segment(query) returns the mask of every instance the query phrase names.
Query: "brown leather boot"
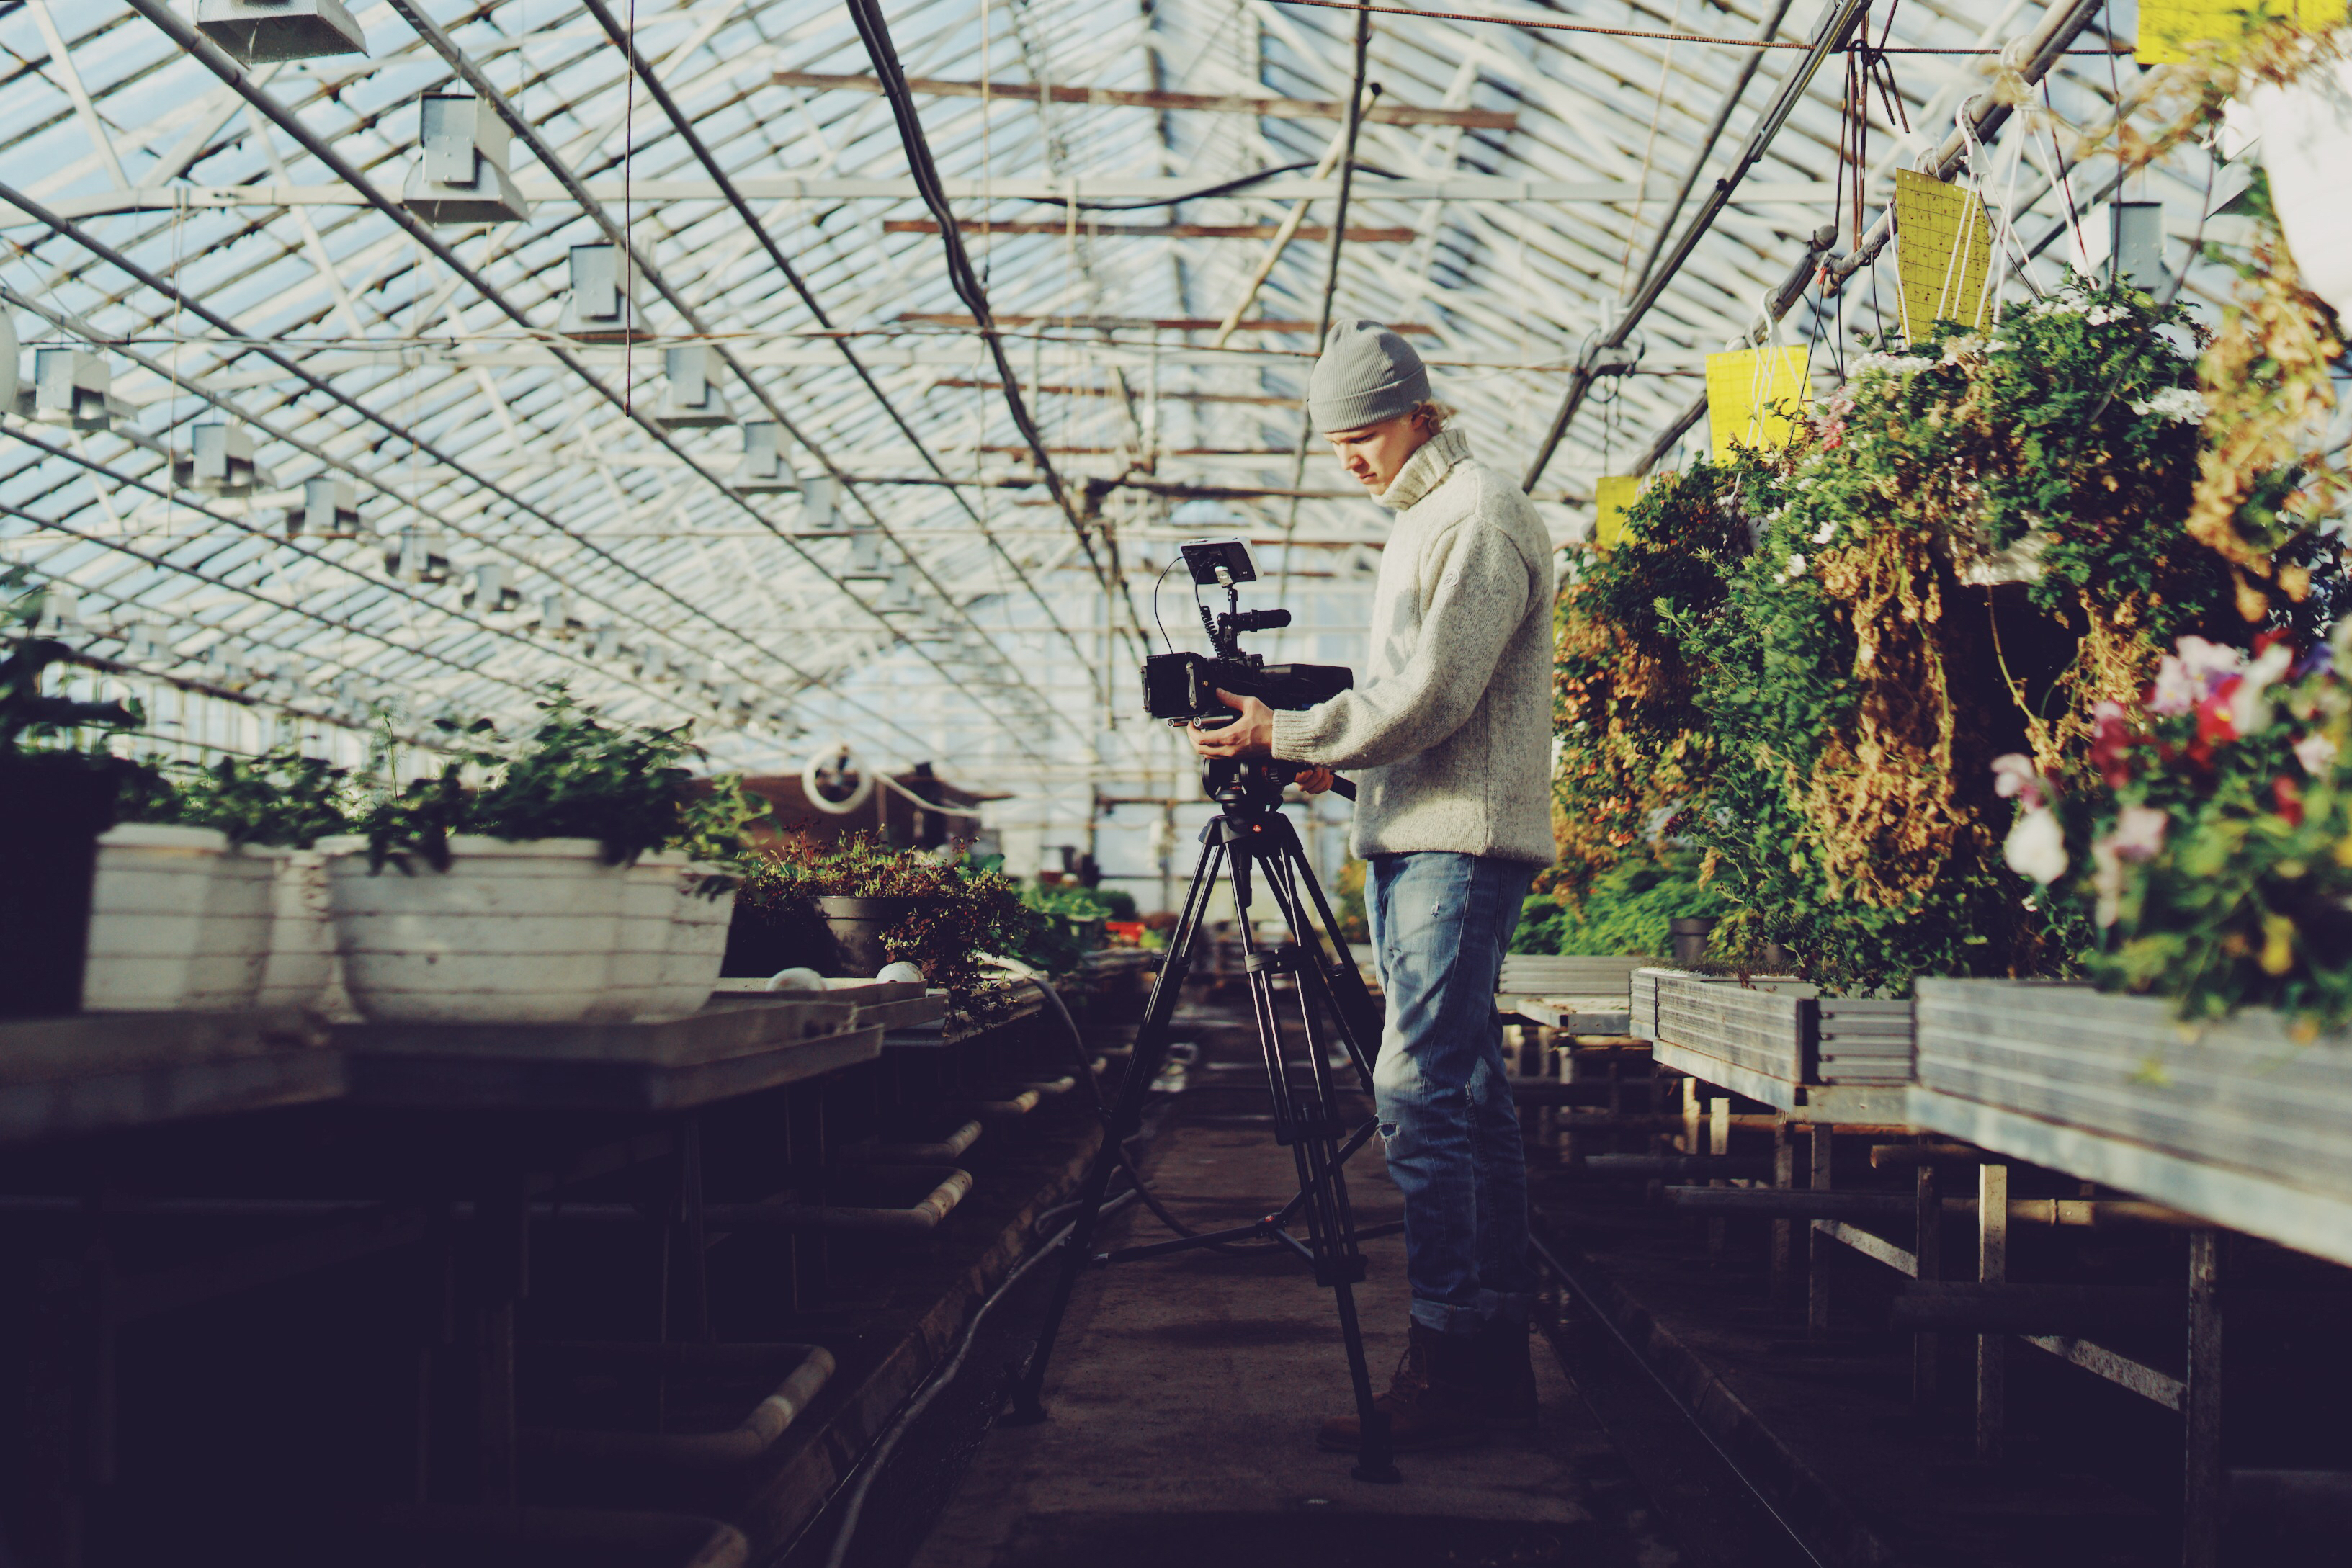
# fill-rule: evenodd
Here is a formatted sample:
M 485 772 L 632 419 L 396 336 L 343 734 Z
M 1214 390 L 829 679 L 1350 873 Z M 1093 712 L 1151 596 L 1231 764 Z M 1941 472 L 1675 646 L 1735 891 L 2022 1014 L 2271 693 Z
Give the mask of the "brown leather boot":
M 1375 1396 L 1375 1406 L 1388 1414 L 1394 1451 L 1404 1452 L 1473 1445 L 1485 1440 L 1486 1424 L 1480 1411 L 1474 1339 L 1469 1336 L 1451 1335 L 1412 1322 L 1408 1343 L 1387 1392 Z M 1353 1453 L 1361 1448 L 1361 1426 L 1358 1416 L 1352 1413 L 1325 1421 L 1318 1431 L 1318 1447 L 1328 1450 Z
M 1530 1356 L 1530 1322 L 1496 1317 L 1473 1340 L 1476 1409 L 1490 1427 L 1514 1430 L 1532 1430 L 1538 1425 L 1538 1401 Z

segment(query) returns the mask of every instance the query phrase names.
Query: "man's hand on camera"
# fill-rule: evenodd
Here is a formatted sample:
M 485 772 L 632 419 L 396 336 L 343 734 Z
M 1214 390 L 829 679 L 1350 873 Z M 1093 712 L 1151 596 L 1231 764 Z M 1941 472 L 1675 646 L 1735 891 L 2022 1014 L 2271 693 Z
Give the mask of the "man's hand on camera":
M 1234 721 L 1215 729 L 1202 729 L 1196 720 L 1190 731 L 1194 750 L 1202 757 L 1241 759 L 1269 758 L 1273 735 L 1273 711 L 1255 697 L 1240 696 L 1220 690 L 1215 695 L 1239 716 Z
M 1319 766 L 1307 767 L 1295 777 L 1294 782 L 1302 794 L 1311 797 L 1331 790 L 1335 783 L 1335 775 L 1330 768 Z

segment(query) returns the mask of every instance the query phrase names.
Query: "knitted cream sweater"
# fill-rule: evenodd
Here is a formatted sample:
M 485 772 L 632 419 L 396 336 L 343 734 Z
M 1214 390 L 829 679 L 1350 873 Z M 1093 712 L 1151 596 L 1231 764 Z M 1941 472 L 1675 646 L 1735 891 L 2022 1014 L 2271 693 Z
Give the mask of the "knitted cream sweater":
M 1311 709 L 1274 714 L 1274 756 L 1340 768 L 1359 781 L 1352 844 L 1357 855 L 1435 851 L 1547 864 L 1555 855 L 1549 823 L 1553 568 L 1549 538 L 1529 500 L 1507 476 L 1471 458 L 1465 434 L 1448 428 L 1416 450 L 1378 500 L 1399 514 L 1380 568 L 1373 602 L 1370 659 L 1360 685 Z

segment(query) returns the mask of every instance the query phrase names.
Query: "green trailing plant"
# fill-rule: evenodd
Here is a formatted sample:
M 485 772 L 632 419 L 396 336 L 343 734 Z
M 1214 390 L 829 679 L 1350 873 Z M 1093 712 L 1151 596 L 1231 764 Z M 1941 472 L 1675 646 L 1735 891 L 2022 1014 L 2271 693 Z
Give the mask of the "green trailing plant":
M 1027 881 L 1019 884 L 1019 895 L 1024 905 L 1039 916 L 1036 925 L 1016 956 L 1050 973 L 1060 974 L 1073 971 L 1094 943 L 1100 924 L 1113 917 L 1110 900 L 1097 890 L 1074 883 L 1046 883 Z
M 1509 950 L 1519 954 L 1604 956 L 1665 955 L 1671 951 L 1669 922 L 1680 916 L 1720 916 L 1731 907 L 1720 884 L 1706 877 L 1702 852 L 1685 844 L 1642 845 L 1622 854 L 1614 864 L 1570 892 L 1549 871 L 1525 906 Z
M 256 757 L 224 756 L 207 763 L 147 761 L 126 791 L 118 813 L 123 821 L 173 823 L 219 830 L 233 842 L 307 848 L 321 838 L 349 832 L 359 798 L 349 770 L 284 747 Z
M 41 688 L 47 670 L 70 657 L 71 650 L 57 641 L 23 635 L 39 622 L 47 595 L 23 567 L 0 568 L 0 637 L 8 640 L 6 656 L 0 660 L 0 759 L 20 758 L 29 753 L 84 755 L 60 743 L 63 737 L 79 730 L 114 731 L 139 727 L 145 723 L 143 709 L 136 703 L 90 702 L 44 693 Z
M 2171 639 L 2241 626 L 2247 580 L 2188 526 L 2200 465 L 2198 337 L 2180 315 L 2130 289 L 2075 282 L 1981 333 L 1941 322 L 1925 343 L 1862 355 L 1838 395 L 1815 408 L 1793 444 L 1661 477 L 1629 510 L 1623 541 L 1580 570 L 1562 597 L 1560 892 L 1572 903 L 1637 849 L 1678 838 L 1705 852 L 1699 878 L 1729 905 L 1716 945 L 1734 963 L 1776 942 L 1796 954 L 1806 976 L 1840 990 L 1904 990 L 1916 974 L 2066 973 L 2088 942 L 2072 910 L 2043 901 L 2006 856 L 1991 759 L 2016 751 L 2048 768 L 2090 734 L 2097 706 L 2139 691 Z M 2342 577 L 2334 545 L 2310 534 L 2294 540 L 2305 585 Z M 2326 596 L 2275 591 L 2261 598 L 2265 614 L 2306 625 Z
M 446 870 L 452 835 L 477 834 L 516 841 L 552 838 L 593 838 L 609 863 L 626 863 L 650 851 L 678 846 L 697 853 L 721 853 L 750 811 L 736 784 L 720 783 L 698 795 L 687 760 L 698 754 L 686 726 L 669 729 L 612 724 L 558 685 L 548 687 L 537 703 L 541 716 L 525 738 L 509 742 L 486 720 L 441 723 L 451 757 L 439 771 L 398 788 L 381 788 L 358 815 L 356 830 L 368 837 L 372 864 L 380 869 L 388 860 L 406 872 L 413 855 L 437 870 Z

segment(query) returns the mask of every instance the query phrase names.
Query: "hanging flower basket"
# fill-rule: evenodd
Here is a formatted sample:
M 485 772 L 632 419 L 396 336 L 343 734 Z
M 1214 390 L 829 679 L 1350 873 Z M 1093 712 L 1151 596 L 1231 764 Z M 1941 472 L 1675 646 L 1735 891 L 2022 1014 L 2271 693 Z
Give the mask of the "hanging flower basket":
M 89 1011 L 239 1010 L 254 1007 L 269 950 L 277 861 L 269 855 L 232 849 L 225 834 L 211 829 L 125 823 L 99 838 L 81 1005 Z

